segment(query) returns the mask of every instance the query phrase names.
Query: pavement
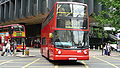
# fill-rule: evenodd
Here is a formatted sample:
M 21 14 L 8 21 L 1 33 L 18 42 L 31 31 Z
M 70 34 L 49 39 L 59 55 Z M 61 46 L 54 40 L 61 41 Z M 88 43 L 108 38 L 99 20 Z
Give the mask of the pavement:
M 107 56 L 103 54 L 103 55 L 102 54 L 102 50 L 96 50 L 98 49 L 95 50 L 91 49 L 90 52 L 90 56 L 105 56 Z M 111 52 L 111 56 L 120 56 L 120 52 L 112 51 Z
M 120 68 L 120 55 L 119 55 L 120 53 L 113 51 L 111 52 L 111 56 L 102 55 L 102 51 L 100 50 L 92 50 L 91 48 L 90 53 L 90 60 L 86 61 L 83 61 L 79 60 L 76 62 L 54 62 L 50 61 L 47 59 L 41 56 L 40 52 L 40 48 L 29 48 L 29 56 L 24 56 L 23 57 L 22 52 L 18 52 L 17 51 L 16 56 L 0 56 L 0 68 L 102 68 L 100 67 L 105 68 Z M 31 56 L 32 54 L 32 58 Z
M 18 53 L 14 56 L 19 57 L 33 57 L 38 56 L 38 52 L 40 54 L 40 48 L 33 48 L 31 46 L 27 52 L 27 55 L 25 50 L 24 52 L 24 54 L 23 56 L 23 52 L 16 52 Z M 40 56 L 41 55 L 39 55 L 39 56 Z
M 16 55 L 14 56 L 19 57 L 31 57 L 40 56 L 40 48 L 35 48 L 29 47 L 29 55 L 23 55 L 23 52 L 16 52 Z M 96 50 L 90 49 L 90 56 L 92 56 L 107 56 L 103 54 L 103 55 L 102 54 L 102 50 L 100 50 L 94 49 Z M 112 51 L 111 52 L 111 56 L 120 56 L 120 52 Z M 3 51 L 0 51 L 0 55 L 1 53 Z
M 40 57 L 40 48 L 35 48 L 29 47 L 29 55 L 25 55 L 24 56 L 22 51 L 20 52 L 16 52 L 15 55 L 12 56 L 20 57 L 33 57 L 38 56 L 38 52 Z M 9 53 L 8 52 L 8 56 L 11 56 Z M 3 51 L 0 51 L 0 55 L 2 52 Z M 25 52 L 23 53 L 25 54 Z
M 19 57 L 37 57 L 41 56 L 40 52 L 40 48 L 29 48 L 29 55 L 22 55 L 22 52 L 18 52 L 16 56 Z M 95 56 L 108 56 L 103 54 L 102 55 L 102 50 L 99 50 L 95 49 L 97 50 L 90 49 L 90 53 L 89 51 L 90 55 L 90 57 Z M 112 51 L 111 52 L 111 56 L 120 56 L 120 52 Z

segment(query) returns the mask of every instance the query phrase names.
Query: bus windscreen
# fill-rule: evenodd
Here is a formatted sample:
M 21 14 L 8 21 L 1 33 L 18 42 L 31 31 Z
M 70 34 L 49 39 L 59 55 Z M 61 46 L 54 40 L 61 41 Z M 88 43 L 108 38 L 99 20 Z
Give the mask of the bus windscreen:
M 86 31 L 78 31 L 64 30 L 56 30 L 53 34 L 54 38 L 53 36 L 53 42 L 56 48 L 69 49 L 82 49 L 80 48 L 85 49 L 87 48 L 85 47 L 89 47 L 88 42 L 88 32 Z

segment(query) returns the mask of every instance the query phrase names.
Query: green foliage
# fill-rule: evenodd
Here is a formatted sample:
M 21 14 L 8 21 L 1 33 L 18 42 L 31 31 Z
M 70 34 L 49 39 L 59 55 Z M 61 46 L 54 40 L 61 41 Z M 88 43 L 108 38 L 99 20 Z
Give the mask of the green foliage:
M 116 27 L 114 28 L 119 29 L 120 27 L 120 0 L 96 0 L 100 3 L 98 4 L 101 4 L 104 9 L 104 10 L 99 11 L 99 14 L 98 15 L 94 14 L 94 18 L 97 19 L 95 20 L 99 22 L 99 25 L 97 26 L 105 26 L 106 24 L 110 24 L 111 27 Z
M 103 37 L 103 36 L 102 32 L 103 34 L 102 30 L 104 29 L 100 28 L 93 28 L 91 29 L 93 32 L 94 37 L 101 38 Z M 104 31 L 104 39 L 105 38 L 109 37 L 108 36 L 107 32 Z
M 98 38 L 102 38 L 102 33 L 100 32 L 98 32 Z

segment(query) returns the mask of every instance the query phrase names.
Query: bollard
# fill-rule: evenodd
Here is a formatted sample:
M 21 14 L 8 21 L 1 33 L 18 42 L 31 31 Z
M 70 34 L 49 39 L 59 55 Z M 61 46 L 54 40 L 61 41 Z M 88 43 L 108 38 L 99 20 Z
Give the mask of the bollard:
M 22 55 L 24 55 L 24 42 L 22 43 L 23 49 Z
M 101 50 L 103 47 L 103 45 L 101 45 Z
M 98 50 L 100 50 L 100 46 L 98 46 Z
M 29 56 L 29 48 L 26 48 L 25 53 L 25 55 Z

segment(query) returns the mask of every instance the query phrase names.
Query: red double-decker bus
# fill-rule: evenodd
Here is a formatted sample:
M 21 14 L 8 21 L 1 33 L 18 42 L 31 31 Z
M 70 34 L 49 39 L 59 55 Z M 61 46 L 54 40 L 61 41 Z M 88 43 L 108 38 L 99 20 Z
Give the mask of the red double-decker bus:
M 26 43 L 25 42 L 26 35 L 24 34 L 26 34 L 25 31 L 25 26 L 24 25 L 16 24 L 12 24 L 10 25 L 0 26 L 0 45 L 3 45 L 6 40 L 7 42 L 9 38 L 12 44 L 13 41 L 16 46 L 16 50 L 21 50 L 26 49 L 26 45 L 24 44 L 24 49 L 23 47 L 23 43 Z
M 49 14 L 45 20 L 42 24 L 41 37 L 41 52 L 42 56 L 44 56 L 50 59 L 51 60 L 83 60 L 89 60 L 89 25 L 88 12 L 88 8 L 86 4 L 74 2 L 56 2 L 53 7 Z

